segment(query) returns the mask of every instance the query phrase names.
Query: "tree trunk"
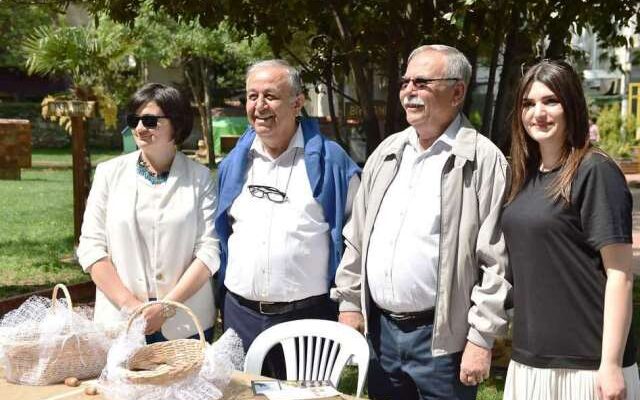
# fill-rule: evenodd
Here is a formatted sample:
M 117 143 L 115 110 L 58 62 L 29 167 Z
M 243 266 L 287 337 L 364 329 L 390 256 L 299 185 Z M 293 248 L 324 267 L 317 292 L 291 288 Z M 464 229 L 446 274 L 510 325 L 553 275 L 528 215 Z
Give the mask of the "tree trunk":
M 348 150 L 348 145 L 343 138 L 340 128 L 338 118 L 336 114 L 335 106 L 334 101 L 333 78 L 333 59 L 331 55 L 327 66 L 325 70 L 325 80 L 329 81 L 332 84 L 326 85 L 327 89 L 327 98 L 329 107 L 329 111 L 335 139 L 347 152 Z
M 385 68 L 386 72 L 385 75 L 388 80 L 387 87 L 386 104 L 385 121 L 383 133 L 384 137 L 388 136 L 398 131 L 398 117 L 400 104 L 398 99 L 399 89 L 399 80 L 400 76 L 399 63 L 399 48 L 394 37 L 391 44 L 387 50 L 387 60 Z
M 462 111 L 465 115 L 470 116 L 471 107 L 473 102 L 473 92 L 476 86 L 476 77 L 478 54 L 478 45 L 474 45 L 470 50 L 467 55 L 469 61 L 472 67 L 472 72 L 467 89 L 466 95 Z
M 211 102 L 207 83 L 209 74 L 209 69 L 204 59 L 200 59 L 201 72 L 200 77 L 201 75 L 204 111 L 203 115 L 201 115 L 201 119 L 204 118 L 204 122 L 205 129 L 203 130 L 203 134 L 208 153 L 208 165 L 209 169 L 214 169 L 216 165 L 214 143 L 212 132 L 212 125 Z
M 468 60 L 472 67 L 472 71 L 467 88 L 466 95 L 462 110 L 465 115 L 469 117 L 473 101 L 473 92 L 476 86 L 476 77 L 479 46 L 479 41 L 473 40 L 474 36 L 472 33 L 481 22 L 484 13 L 466 11 L 463 29 L 463 35 L 467 38 L 468 44 L 464 52 L 468 59 Z
M 570 37 L 570 32 L 566 29 L 563 31 L 554 31 L 550 32 L 549 39 L 549 45 L 545 52 L 545 58 L 554 59 L 560 59 L 565 56 Z
M 215 164 L 214 154 L 212 150 L 211 132 L 208 126 L 207 109 L 205 103 L 204 93 L 206 92 L 204 82 L 201 78 L 199 83 L 194 77 L 194 72 L 189 70 L 191 68 L 195 69 L 195 74 L 201 74 L 203 70 L 201 69 L 199 65 L 187 64 L 184 69 L 184 75 L 193 97 L 200 120 L 200 126 L 204 142 L 207 149 L 208 160 L 207 164 L 211 169 Z M 198 86 L 201 82 L 202 87 Z
M 521 73 L 521 64 L 531 57 L 531 43 L 530 38 L 526 33 L 520 30 L 520 16 L 518 11 L 519 5 L 514 5 L 514 8 L 510 24 L 511 28 L 507 36 L 502 70 L 492 126 L 492 130 L 491 137 L 494 143 L 504 151 L 508 148 L 510 136 L 510 124 L 509 117 L 516 100 L 515 93 Z
M 366 134 L 367 142 L 367 154 L 371 154 L 380 142 L 381 138 L 378 122 L 370 92 L 371 82 L 367 79 L 365 65 L 359 53 L 351 53 L 348 58 L 354 78 L 360 108 L 362 112 L 362 125 Z M 351 49 L 355 49 L 355 47 L 351 32 L 344 26 L 344 18 L 333 1 L 329 3 L 337 27 L 345 48 Z
M 497 24 L 495 28 L 494 33 L 491 56 L 489 74 L 487 85 L 487 90 L 485 95 L 483 112 L 482 117 L 482 122 L 481 133 L 491 139 L 491 126 L 493 113 L 494 93 L 495 80 L 501 47 L 502 47 L 503 39 L 502 18 L 496 18 Z

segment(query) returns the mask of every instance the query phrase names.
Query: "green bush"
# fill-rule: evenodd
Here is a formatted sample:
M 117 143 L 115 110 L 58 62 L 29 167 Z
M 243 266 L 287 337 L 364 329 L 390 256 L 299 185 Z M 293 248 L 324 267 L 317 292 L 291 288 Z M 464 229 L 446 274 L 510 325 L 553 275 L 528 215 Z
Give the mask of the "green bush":
M 634 117 L 628 116 L 623 120 L 621 116 L 620 105 L 618 102 L 613 105 L 603 108 L 598 115 L 597 122 L 600 138 L 598 145 L 602 149 L 612 157 L 620 159 L 631 158 L 634 146 L 638 145 L 638 141 L 635 139 L 636 123 Z

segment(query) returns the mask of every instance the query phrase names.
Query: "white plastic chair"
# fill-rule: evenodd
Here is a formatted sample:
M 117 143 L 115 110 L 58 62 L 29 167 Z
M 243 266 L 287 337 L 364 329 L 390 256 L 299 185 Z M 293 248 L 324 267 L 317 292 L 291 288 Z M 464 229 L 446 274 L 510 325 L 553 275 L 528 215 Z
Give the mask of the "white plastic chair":
M 348 326 L 334 321 L 309 319 L 304 319 L 282 323 L 269 328 L 256 337 L 246 354 L 244 372 L 259 375 L 266 355 L 271 348 L 280 343 L 283 348 L 288 380 L 329 380 L 337 388 L 343 368 L 350 360 L 358 366 L 357 398 L 361 396 L 367 372 L 369 360 L 369 348 L 366 340 L 360 333 Z

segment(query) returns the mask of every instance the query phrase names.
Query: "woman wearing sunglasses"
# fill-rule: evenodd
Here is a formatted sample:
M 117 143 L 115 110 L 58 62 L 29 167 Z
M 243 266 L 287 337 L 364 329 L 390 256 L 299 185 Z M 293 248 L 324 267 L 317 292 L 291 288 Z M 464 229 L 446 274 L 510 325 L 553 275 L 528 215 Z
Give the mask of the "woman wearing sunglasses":
M 561 61 L 542 61 L 528 70 L 520 82 L 513 115 L 511 152 L 513 179 L 502 221 L 512 270 L 514 311 L 512 360 L 509 366 L 504 399 L 581 399 L 640 399 L 640 386 L 635 358 L 634 333 L 630 332 L 632 309 L 632 200 L 624 176 L 611 158 L 590 144 L 588 113 L 579 77 L 570 65 Z
M 175 88 L 151 82 L 138 90 L 131 98 L 128 109 L 127 123 L 132 130 L 139 151 L 118 157 L 98 165 L 86 208 L 78 252 L 79 261 L 85 271 L 89 272 L 97 287 L 95 306 L 95 319 L 105 323 L 117 322 L 145 301 L 156 299 L 167 299 L 185 303 L 197 316 L 210 342 L 212 334 L 215 312 L 211 277 L 219 267 L 218 241 L 212 224 L 215 207 L 214 184 L 208 169 L 189 159 L 175 148 L 190 134 L 193 123 L 192 112 L 187 102 Z M 155 305 L 144 310 L 143 315 L 146 321 L 147 342 L 190 337 L 198 333 L 189 316 L 161 305 Z

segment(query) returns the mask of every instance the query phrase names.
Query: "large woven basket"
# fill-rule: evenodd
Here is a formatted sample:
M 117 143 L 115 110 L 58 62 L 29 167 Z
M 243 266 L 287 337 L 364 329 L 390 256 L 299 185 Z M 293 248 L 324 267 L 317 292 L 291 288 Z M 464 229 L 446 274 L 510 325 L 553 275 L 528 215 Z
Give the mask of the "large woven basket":
M 135 352 L 128 360 L 125 372 L 125 376 L 130 382 L 140 384 L 168 384 L 184 378 L 200 371 L 204 358 L 204 352 L 206 343 L 203 331 L 198 319 L 189 308 L 182 304 L 167 300 L 160 300 L 146 303 L 140 307 L 130 316 L 127 327 L 128 332 L 134 319 L 145 309 L 155 304 L 163 304 L 184 310 L 194 320 L 199 336 L 199 340 L 193 339 L 180 339 L 154 343 L 143 347 Z
M 68 377 L 75 377 L 79 379 L 93 378 L 99 375 L 106 363 L 108 349 L 104 346 L 97 344 L 105 342 L 105 334 L 111 337 L 115 336 L 115 332 L 109 333 L 95 331 L 81 334 L 69 333 L 63 333 L 57 336 L 49 337 L 44 341 L 37 335 L 24 335 L 12 342 L 3 344 L 7 360 L 5 372 L 7 380 L 15 383 L 33 385 L 46 385 L 61 382 Z M 53 288 L 52 299 L 52 310 L 56 308 L 58 291 L 62 290 L 67 300 L 67 305 L 70 311 L 73 307 L 68 289 L 62 284 L 58 284 Z

